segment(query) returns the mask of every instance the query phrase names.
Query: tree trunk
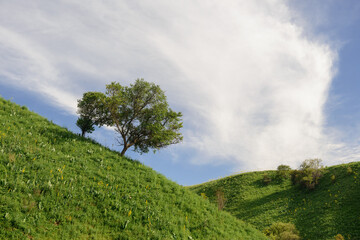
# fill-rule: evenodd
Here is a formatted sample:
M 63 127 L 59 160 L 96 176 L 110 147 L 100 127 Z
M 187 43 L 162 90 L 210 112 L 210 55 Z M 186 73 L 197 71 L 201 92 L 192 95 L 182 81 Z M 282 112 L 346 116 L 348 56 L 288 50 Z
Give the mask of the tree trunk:
M 124 155 L 128 148 L 125 146 L 124 146 L 122 151 L 121 152 L 121 156 L 125 156 Z
M 85 137 L 85 133 L 86 133 L 83 129 L 82 131 L 82 137 Z

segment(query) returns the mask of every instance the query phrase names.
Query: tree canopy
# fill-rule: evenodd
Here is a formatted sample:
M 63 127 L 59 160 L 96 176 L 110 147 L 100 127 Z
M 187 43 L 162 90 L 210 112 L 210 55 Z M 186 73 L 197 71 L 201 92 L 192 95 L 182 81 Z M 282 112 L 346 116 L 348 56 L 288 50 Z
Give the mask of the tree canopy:
M 76 124 L 81 130 L 82 132 L 81 136 L 84 137 L 85 137 L 85 133 L 92 133 L 95 129 L 94 130 L 94 125 L 93 121 L 89 118 L 82 116 L 80 116 L 77 121 Z
M 134 147 L 134 150 L 141 153 L 145 153 L 152 149 L 158 149 L 181 142 L 183 138 L 181 133 L 179 132 L 182 127 L 181 112 L 175 112 L 169 106 L 165 94 L 158 85 L 144 81 L 143 79 L 138 79 L 128 87 L 116 82 L 106 85 L 106 90 L 105 94 L 100 92 L 90 92 L 84 93 L 83 98 L 78 101 L 78 112 L 82 118 L 91 119 L 92 123 L 100 127 L 106 125 L 114 128 L 119 135 L 116 139 L 123 148 L 120 155 L 124 155 L 129 148 Z

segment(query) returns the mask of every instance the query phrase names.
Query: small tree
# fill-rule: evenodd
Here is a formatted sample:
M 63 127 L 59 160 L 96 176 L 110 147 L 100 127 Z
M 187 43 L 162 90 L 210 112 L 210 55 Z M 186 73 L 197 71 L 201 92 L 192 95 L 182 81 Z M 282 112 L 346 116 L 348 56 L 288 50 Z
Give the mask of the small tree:
M 95 125 L 101 126 L 108 122 L 110 118 L 108 110 L 106 106 L 106 98 L 105 94 L 98 92 L 88 92 L 83 94 L 83 98 L 78 100 L 78 110 L 77 112 L 80 116 L 80 118 L 88 119 Z
M 299 184 L 307 188 L 308 189 L 314 189 L 322 175 L 324 170 L 323 169 L 322 160 L 320 159 L 306 159 L 308 160 L 304 160 L 302 164 L 301 163 L 300 168 L 301 169 L 292 171 L 291 175 L 291 179 L 294 185 L 295 184 Z
M 78 101 L 78 110 L 77 112 L 80 116 L 75 124 L 81 129 L 83 138 L 85 135 L 85 133 L 92 133 L 94 130 L 94 125 L 103 123 L 106 118 L 105 109 L 105 95 L 101 93 L 95 92 L 88 92 L 84 94 L 82 99 Z
M 169 108 L 164 92 L 155 84 L 146 82 L 142 79 L 137 79 L 136 82 L 128 87 L 123 86 L 118 83 L 114 82 L 106 86 L 106 93 L 92 92 L 85 93 L 82 99 L 78 100 L 78 112 L 82 115 L 90 118 L 94 123 L 100 127 L 106 125 L 115 128 L 116 133 L 120 135 L 117 139 L 119 145 L 123 147 L 121 153 L 122 157 L 130 147 L 134 147 L 134 150 L 144 154 L 151 149 L 159 149 L 182 141 L 182 136 L 179 131 L 182 127 L 181 116 L 181 112 L 175 112 Z
M 291 170 L 290 166 L 286 165 L 279 165 L 277 168 L 277 176 L 280 178 L 286 178 L 288 177 Z
M 89 118 L 82 116 L 80 116 L 77 121 L 76 124 L 81 130 L 82 132 L 82 137 L 86 136 L 85 135 L 85 133 L 92 133 L 94 130 L 94 125 L 93 121 Z
M 317 159 L 318 158 L 314 159 L 310 159 L 304 160 L 300 166 L 300 170 L 312 169 L 317 170 L 322 169 L 323 167 L 322 162 L 321 164 L 322 160 L 321 159 Z

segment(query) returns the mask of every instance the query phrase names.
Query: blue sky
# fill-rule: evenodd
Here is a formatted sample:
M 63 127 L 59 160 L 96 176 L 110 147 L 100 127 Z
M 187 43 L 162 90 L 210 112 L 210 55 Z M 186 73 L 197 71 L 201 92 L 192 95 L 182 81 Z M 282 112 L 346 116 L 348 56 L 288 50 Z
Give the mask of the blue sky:
M 0 95 L 17 103 L 75 132 L 79 132 L 76 126 L 76 101 L 85 91 L 104 91 L 106 84 L 116 80 L 125 85 L 139 78 L 159 84 L 166 92 L 171 108 L 184 114 L 184 142 L 158 152 L 141 155 L 128 151 L 129 156 L 142 162 L 180 184 L 191 185 L 243 171 L 274 169 L 280 164 L 287 164 L 294 168 L 304 159 L 318 157 L 323 159 L 325 166 L 359 160 L 360 154 L 360 109 L 359 82 L 360 70 L 358 66 L 360 55 L 360 3 L 353 1 L 327 0 L 317 4 L 310 0 L 300 1 L 263 0 L 259 1 L 184 1 L 177 3 L 160 0 L 149 3 L 142 1 L 89 1 L 87 6 L 64 0 L 56 2 L 15 0 L 0 2 Z M 102 128 L 89 135 L 103 144 L 116 149 L 113 132 Z

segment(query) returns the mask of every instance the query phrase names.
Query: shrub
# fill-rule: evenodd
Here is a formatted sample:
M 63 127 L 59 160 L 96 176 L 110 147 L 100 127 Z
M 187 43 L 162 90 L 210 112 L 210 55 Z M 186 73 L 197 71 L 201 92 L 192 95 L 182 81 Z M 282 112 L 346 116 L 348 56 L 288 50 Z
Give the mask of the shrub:
M 290 173 L 292 184 L 295 185 L 300 184 L 301 177 L 302 173 L 300 170 L 294 170 Z
M 334 239 L 337 240 L 345 240 L 345 238 L 340 234 L 336 234 L 338 235 L 334 236 Z
M 263 176 L 263 183 L 267 185 L 272 181 L 271 177 L 267 174 L 265 173 Z
M 289 175 L 289 173 L 291 170 L 290 166 L 286 165 L 279 165 L 277 168 L 277 176 L 280 178 L 287 178 Z
M 322 161 L 321 159 L 308 159 L 304 160 L 300 166 L 301 171 L 302 170 L 311 169 L 319 169 L 323 168 Z
M 282 232 L 277 239 L 282 240 L 300 240 L 301 238 L 296 234 L 289 232 Z
M 205 193 L 201 193 L 201 197 L 204 199 L 207 199 L 208 198 Z
M 266 236 L 270 237 L 270 239 L 275 240 L 297 240 L 302 239 L 299 237 L 299 233 L 294 224 L 290 223 L 286 223 L 278 222 L 271 225 L 271 226 L 267 228 L 263 231 Z
M 351 167 L 350 166 L 347 168 L 347 172 L 350 176 L 353 172 L 353 171 Z
M 314 189 L 322 175 L 323 175 L 323 166 L 321 163 L 322 159 L 308 159 L 303 161 L 303 162 L 300 166 L 300 170 L 295 170 L 291 172 L 291 180 L 294 185 L 300 184 L 302 186 L 308 189 Z

